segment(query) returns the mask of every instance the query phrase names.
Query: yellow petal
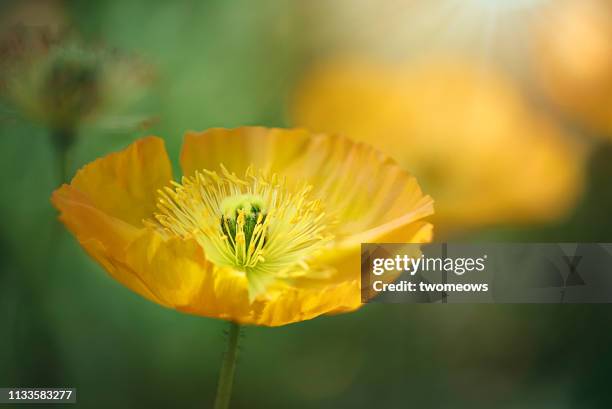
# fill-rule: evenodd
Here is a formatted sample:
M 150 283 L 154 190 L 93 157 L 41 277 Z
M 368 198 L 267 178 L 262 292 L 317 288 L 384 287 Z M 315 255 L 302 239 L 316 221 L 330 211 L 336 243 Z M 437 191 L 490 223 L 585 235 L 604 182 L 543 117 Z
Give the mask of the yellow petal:
M 337 283 L 324 283 L 317 287 L 301 288 L 290 287 L 280 283 L 267 290 L 267 298 L 260 298 L 250 303 L 248 292 L 248 284 L 244 274 L 228 270 L 217 270 L 206 274 L 199 297 L 189 305 L 178 309 L 188 313 L 230 320 L 244 324 L 271 326 L 279 326 L 314 318 L 323 314 L 351 310 L 360 307 L 360 297 L 359 282 L 354 280 Z
M 255 323 L 262 325 L 276 326 L 311 319 L 324 314 L 330 314 L 355 310 L 361 306 L 361 294 L 358 280 L 348 280 L 337 283 L 326 283 L 320 287 L 304 288 L 287 288 L 277 299 L 262 305 Z
M 139 294 L 152 301 L 164 304 L 150 289 L 148 284 L 137 275 L 126 264 L 126 250 L 142 233 L 142 219 L 151 215 L 155 204 L 156 189 L 167 183 L 171 177 L 170 165 L 161 139 L 152 137 L 139 140 L 122 151 L 108 155 L 89 164 L 79 171 L 70 185 L 63 185 L 53 193 L 51 200 L 53 204 L 60 212 L 60 219 L 74 235 L 83 248 L 117 280 Z
M 359 278 L 361 269 L 361 250 L 360 246 L 351 246 L 340 249 L 334 249 L 323 255 L 317 260 L 319 263 L 326 264 L 332 267 L 336 273 L 327 280 L 336 281 L 354 280 Z M 422 244 L 431 242 L 433 238 L 433 226 L 429 223 L 420 221 L 413 223 L 396 230 L 390 231 L 379 238 L 371 243 L 420 243 Z M 295 281 L 294 285 L 301 287 L 308 285 L 312 280 L 303 279 Z
M 202 248 L 193 240 L 184 240 L 176 237 L 165 239 L 157 232 L 147 228 L 140 237 L 132 242 L 125 250 L 125 265 L 141 279 L 162 304 L 174 308 L 180 308 L 190 305 L 200 292 L 204 277 L 212 271 L 213 266 L 206 260 Z
M 126 250 L 126 261 L 121 267 L 142 281 L 161 304 L 184 312 L 207 317 L 224 319 L 246 324 L 273 326 L 283 325 L 308 319 L 327 313 L 358 308 L 360 304 L 360 295 L 358 282 L 355 278 L 341 282 L 321 282 L 317 285 L 300 288 L 277 283 L 267 290 L 265 295 L 254 300 L 249 298 L 249 284 L 245 274 L 228 268 L 219 268 L 206 261 L 200 247 L 192 240 L 184 240 L 176 238 L 165 240 L 153 231 L 147 231 Z
M 283 173 L 297 178 L 301 175 L 311 183 L 316 194 L 324 200 L 326 210 L 340 221 L 337 230 L 338 246 L 358 246 L 363 242 L 377 242 L 384 236 L 394 231 L 398 240 L 403 241 L 411 239 L 409 235 L 402 237 L 402 229 L 409 228 L 411 223 L 433 214 L 433 199 L 423 194 L 416 179 L 405 171 L 393 159 L 368 145 L 354 142 L 342 136 L 320 134 L 314 136 L 301 153 Z
M 88 254 L 107 270 L 110 275 L 127 287 L 148 299 L 156 302 L 160 302 L 143 281 L 130 270 L 125 268 L 124 264 L 125 258 L 125 248 L 139 236 L 139 229 L 118 219 L 109 216 L 94 207 L 88 198 L 71 186 L 65 185 L 53 193 L 52 200 L 55 207 L 61 212 L 60 219 L 75 236 L 78 241 Z
M 180 158 L 180 162 L 184 176 L 192 176 L 195 171 L 204 169 L 215 170 L 222 164 L 231 172 L 242 176 L 250 164 L 256 169 L 268 172 L 278 172 L 290 165 L 293 160 L 300 155 L 303 148 L 310 143 L 310 134 L 303 130 L 270 129 L 259 127 L 244 127 L 233 129 L 212 129 L 202 132 L 186 132 Z
M 168 184 L 172 177 L 171 165 L 166 153 L 163 140 L 156 137 L 148 137 L 136 141 L 120 152 L 110 154 L 91 163 L 80 170 L 71 182 L 71 186 L 82 194 L 97 208 L 108 215 L 124 221 L 135 226 L 142 226 L 142 220 L 151 216 L 155 208 L 156 202 L 157 190 Z
M 433 213 L 433 202 L 430 197 L 424 196 L 415 178 L 406 173 L 391 159 L 368 145 L 356 143 L 342 136 L 321 134 L 313 135 L 303 130 L 268 129 L 256 127 L 245 127 L 231 130 L 215 129 L 199 133 L 191 132 L 186 135 L 181 155 L 181 165 L 185 175 L 191 175 L 197 170 L 218 169 L 221 163 L 231 172 L 241 174 L 251 165 L 255 168 L 278 174 L 294 182 L 304 180 L 313 186 L 316 194 L 324 203 L 326 210 L 339 220 L 338 240 L 345 245 L 355 246 L 364 241 L 373 241 L 390 231 L 400 232 L 402 227 Z

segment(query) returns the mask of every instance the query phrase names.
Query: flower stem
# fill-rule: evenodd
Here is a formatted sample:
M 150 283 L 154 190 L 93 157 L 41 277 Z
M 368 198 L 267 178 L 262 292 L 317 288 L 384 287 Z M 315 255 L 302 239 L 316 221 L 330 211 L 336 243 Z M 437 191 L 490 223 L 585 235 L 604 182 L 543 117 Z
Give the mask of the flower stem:
M 69 161 L 68 154 L 68 150 L 61 150 L 63 151 L 58 151 L 57 158 L 58 167 L 59 171 L 59 178 L 60 184 L 67 182 L 68 176 Z
M 227 409 L 229 405 L 234 377 L 238 352 L 238 348 L 240 331 L 240 325 L 231 321 L 229 327 L 227 348 L 225 352 L 219 375 L 219 379 L 216 398 L 215 400 L 214 409 Z
M 69 155 L 71 148 L 76 138 L 75 131 L 71 129 L 58 129 L 51 132 L 51 139 L 55 149 L 59 172 L 60 184 L 68 181 L 68 173 L 70 165 L 69 160 L 70 160 Z

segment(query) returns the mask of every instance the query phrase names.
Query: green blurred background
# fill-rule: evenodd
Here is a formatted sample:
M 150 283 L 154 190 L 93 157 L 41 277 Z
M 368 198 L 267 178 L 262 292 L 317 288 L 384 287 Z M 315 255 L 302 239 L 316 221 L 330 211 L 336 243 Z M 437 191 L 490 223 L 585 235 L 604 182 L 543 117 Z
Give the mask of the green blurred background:
M 612 408 L 608 387 L 612 365 L 612 311 L 608 305 L 391 305 L 374 304 L 350 314 L 317 319 L 280 328 L 245 328 L 232 404 L 234 408 L 442 407 L 447 408 Z M 59 183 L 56 161 L 47 128 L 5 103 L 0 121 L 0 387 L 71 386 L 78 388 L 79 407 L 188 408 L 207 407 L 213 399 L 224 343 L 225 322 L 181 314 L 148 302 L 109 278 L 57 222 L 48 198 Z M 71 153 L 70 175 L 87 162 L 121 148 L 142 135 L 153 134 L 164 136 L 171 158 L 177 159 L 184 130 L 247 125 L 292 126 L 287 113 L 293 91 L 305 70 L 319 59 L 342 51 L 342 37 L 329 28 L 351 22 L 345 35 L 371 47 L 369 41 L 349 32 L 362 24 L 354 15 L 359 8 L 346 1 L 337 18 L 319 2 L 270 0 L 250 1 L 81 1 L 63 2 L 1 2 L 2 34 L 16 23 L 69 27 L 88 42 L 115 48 L 146 61 L 154 73 L 145 95 L 126 109 L 126 113 L 150 117 L 146 124 L 106 126 L 102 120 L 84 126 Z M 502 223 L 460 232 L 453 240 L 540 241 L 612 241 L 611 148 L 605 137 L 594 136 L 561 115 L 558 122 L 581 138 L 593 139 L 584 192 L 569 215 L 552 223 L 512 225 Z M 429 46 L 422 37 L 407 42 L 417 50 Z M 407 1 L 407 5 L 406 13 L 420 13 L 415 1 Z M 364 15 L 365 25 L 375 17 Z

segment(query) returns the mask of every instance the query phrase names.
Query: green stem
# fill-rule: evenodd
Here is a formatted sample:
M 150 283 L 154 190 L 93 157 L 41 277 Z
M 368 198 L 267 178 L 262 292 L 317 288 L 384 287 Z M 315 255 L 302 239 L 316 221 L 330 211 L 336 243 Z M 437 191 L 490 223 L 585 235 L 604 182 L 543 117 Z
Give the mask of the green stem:
M 215 402 L 214 409 L 227 409 L 229 405 L 234 377 L 238 352 L 238 348 L 240 331 L 240 325 L 231 321 L 228 336 L 228 342 L 226 352 L 225 352 L 219 376 L 219 380 Z
M 59 173 L 59 178 L 60 184 L 66 183 L 68 179 L 69 159 L 68 149 L 64 149 L 66 150 L 58 151 L 57 158 Z
M 69 175 L 69 156 L 71 148 L 76 138 L 76 134 L 74 130 L 68 129 L 59 129 L 52 131 L 51 136 L 52 142 L 55 149 L 60 180 L 60 184 L 68 181 Z
M 67 128 L 65 129 L 61 129 L 57 129 L 51 130 L 50 137 L 54 150 L 59 180 L 58 186 L 63 184 L 69 182 L 70 156 L 71 150 L 76 138 L 76 130 Z M 53 228 L 49 249 L 51 257 L 54 259 L 64 230 L 64 228 L 57 218 Z

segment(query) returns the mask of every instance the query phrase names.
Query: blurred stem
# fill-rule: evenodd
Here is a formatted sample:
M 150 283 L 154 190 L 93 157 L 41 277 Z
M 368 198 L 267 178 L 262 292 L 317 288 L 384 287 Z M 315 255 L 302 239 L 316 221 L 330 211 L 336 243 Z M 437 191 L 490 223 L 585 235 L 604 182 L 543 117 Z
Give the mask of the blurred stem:
M 69 159 L 71 148 L 76 138 L 76 133 L 74 129 L 56 129 L 51 131 L 51 138 L 55 151 L 60 180 L 60 184 L 67 182 L 69 176 L 68 172 L 70 167 Z
M 50 136 L 52 144 L 54 148 L 56 161 L 58 170 L 59 183 L 58 186 L 69 181 L 70 157 L 70 153 L 73 145 L 76 139 L 76 132 L 74 128 L 68 127 L 66 128 L 59 128 L 51 130 Z M 61 224 L 56 221 L 52 233 L 52 238 L 49 249 L 51 257 L 54 258 L 60 242 L 59 238 L 60 238 L 64 230 Z
M 229 327 L 227 348 L 224 355 L 222 364 L 219 375 L 219 379 L 214 409 L 228 409 L 230 401 L 238 352 L 238 348 L 240 331 L 240 325 L 231 321 Z

